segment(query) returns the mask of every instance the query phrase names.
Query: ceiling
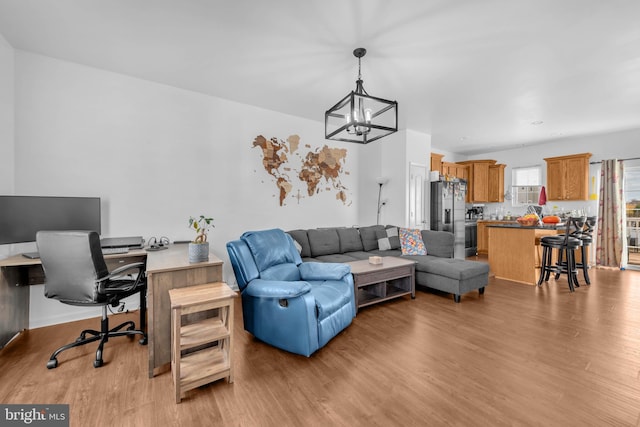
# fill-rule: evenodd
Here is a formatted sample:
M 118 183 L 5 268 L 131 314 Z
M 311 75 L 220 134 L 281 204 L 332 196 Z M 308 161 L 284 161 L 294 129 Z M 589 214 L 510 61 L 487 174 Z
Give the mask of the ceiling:
M 640 0 L 273 0 L 0 0 L 0 33 L 15 48 L 323 122 L 325 111 L 354 88 L 358 64 L 352 49 L 364 46 L 368 51 L 362 62 L 363 85 L 370 95 L 399 101 L 400 128 L 431 134 L 434 147 L 462 154 L 475 154 L 573 136 L 640 128 Z

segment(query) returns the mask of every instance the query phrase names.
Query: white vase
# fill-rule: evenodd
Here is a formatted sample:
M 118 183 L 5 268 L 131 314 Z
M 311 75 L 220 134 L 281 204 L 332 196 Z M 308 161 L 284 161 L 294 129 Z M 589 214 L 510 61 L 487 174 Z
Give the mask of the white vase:
M 208 261 L 209 257 L 209 242 L 200 243 L 196 243 L 190 242 L 189 245 L 189 262 L 194 263 Z

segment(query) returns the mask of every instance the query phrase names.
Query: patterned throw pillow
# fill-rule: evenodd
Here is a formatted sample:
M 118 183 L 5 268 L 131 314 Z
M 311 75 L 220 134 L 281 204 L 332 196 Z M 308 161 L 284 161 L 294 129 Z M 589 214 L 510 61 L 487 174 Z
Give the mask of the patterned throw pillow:
M 420 229 L 412 229 L 400 228 L 399 232 L 401 245 L 402 255 L 427 255 L 426 248 L 422 239 L 421 233 Z

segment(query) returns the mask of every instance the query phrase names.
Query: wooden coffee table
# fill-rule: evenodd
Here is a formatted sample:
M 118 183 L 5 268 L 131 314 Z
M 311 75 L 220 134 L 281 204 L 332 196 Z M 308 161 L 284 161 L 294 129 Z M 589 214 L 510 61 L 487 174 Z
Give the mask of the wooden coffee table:
M 355 294 L 356 310 L 362 307 L 410 294 L 413 300 L 415 297 L 415 262 L 397 257 L 383 257 L 383 264 L 371 264 L 368 259 L 364 260 L 354 261 L 345 263 L 351 266 L 351 270 L 354 280 L 354 290 Z

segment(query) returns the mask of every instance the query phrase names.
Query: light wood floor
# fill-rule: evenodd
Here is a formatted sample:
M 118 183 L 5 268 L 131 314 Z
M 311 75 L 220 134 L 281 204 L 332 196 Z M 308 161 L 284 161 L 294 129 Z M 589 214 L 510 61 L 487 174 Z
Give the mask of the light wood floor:
M 353 324 L 310 358 L 289 354 L 257 341 L 242 330 L 241 309 L 236 310 L 235 382 L 229 385 L 223 380 L 189 392 L 181 404 L 175 404 L 170 372 L 147 379 L 147 349 L 124 337 L 107 343 L 104 367 L 93 369 L 94 345 L 62 353 L 58 369 L 47 370 L 45 366 L 51 351 L 61 344 L 72 341 L 82 327 L 97 327 L 97 319 L 31 330 L 0 352 L 0 403 L 70 403 L 71 426 L 330 426 L 414 426 L 640 426 L 640 271 L 591 270 L 592 284 L 569 294 L 565 279 L 539 288 L 492 279 L 483 297 L 474 292 L 464 295 L 460 304 L 455 304 L 451 296 L 418 291 L 416 300 L 402 299 L 360 310 Z M 131 315 L 117 315 L 119 321 Z

